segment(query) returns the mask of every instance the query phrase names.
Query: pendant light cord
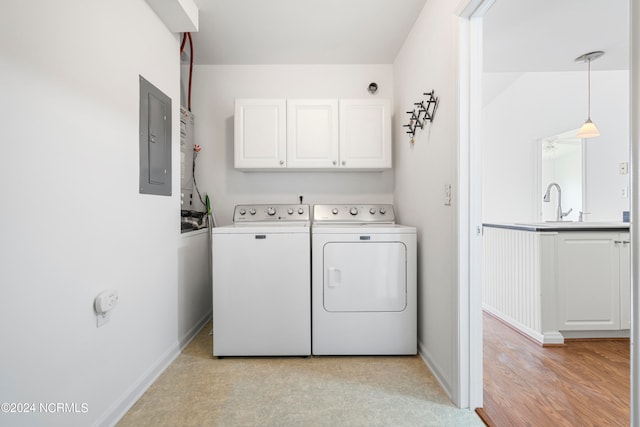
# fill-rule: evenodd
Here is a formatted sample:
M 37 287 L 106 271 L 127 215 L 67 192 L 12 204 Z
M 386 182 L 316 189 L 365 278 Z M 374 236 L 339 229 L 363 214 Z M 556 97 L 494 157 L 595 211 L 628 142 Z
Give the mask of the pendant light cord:
M 590 90 L 590 69 L 591 59 L 589 59 L 588 62 L 588 118 L 590 121 L 590 95 L 591 97 Z

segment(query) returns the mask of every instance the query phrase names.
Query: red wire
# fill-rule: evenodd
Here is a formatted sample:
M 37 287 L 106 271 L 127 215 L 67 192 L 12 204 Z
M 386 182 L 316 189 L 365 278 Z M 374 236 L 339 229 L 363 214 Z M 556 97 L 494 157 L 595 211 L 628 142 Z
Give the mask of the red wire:
M 189 111 L 191 111 L 191 91 L 192 83 L 193 61 L 193 47 L 192 38 L 190 32 L 185 32 L 187 33 L 183 33 L 183 38 L 181 44 L 180 51 L 180 55 L 182 55 L 188 37 L 190 48 L 190 65 L 189 74 L 188 93 L 188 97 L 187 106 Z
M 187 33 L 183 33 L 183 36 L 180 49 L 180 55 L 182 55 L 186 42 L 187 38 Z
M 192 83 L 193 61 L 193 45 L 192 38 L 190 32 L 188 32 L 187 35 L 189 40 L 190 50 L 190 67 L 189 74 L 188 95 L 188 110 L 191 111 L 191 101 Z

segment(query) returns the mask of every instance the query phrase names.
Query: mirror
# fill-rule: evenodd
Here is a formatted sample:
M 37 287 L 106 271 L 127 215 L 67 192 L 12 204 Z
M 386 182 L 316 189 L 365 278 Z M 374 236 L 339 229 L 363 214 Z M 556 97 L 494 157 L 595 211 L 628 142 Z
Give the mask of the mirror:
M 540 221 L 556 221 L 558 194 L 556 187 L 551 189 L 550 202 L 543 202 L 543 197 L 550 183 L 557 183 L 560 187 L 562 192 L 561 196 L 562 210 L 566 212 L 573 209 L 563 220 L 568 221 L 578 221 L 580 213 L 585 211 L 585 186 L 584 149 L 583 140 L 576 137 L 577 130 L 570 131 L 540 139 L 538 146 L 539 153 L 538 184 L 538 209 Z

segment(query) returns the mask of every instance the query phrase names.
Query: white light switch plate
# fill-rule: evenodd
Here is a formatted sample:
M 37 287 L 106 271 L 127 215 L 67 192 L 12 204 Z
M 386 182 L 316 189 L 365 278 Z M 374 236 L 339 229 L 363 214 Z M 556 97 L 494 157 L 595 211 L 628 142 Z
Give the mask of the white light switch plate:
M 628 174 L 629 163 L 627 162 L 623 162 L 619 164 L 619 174 L 625 175 L 623 174 Z

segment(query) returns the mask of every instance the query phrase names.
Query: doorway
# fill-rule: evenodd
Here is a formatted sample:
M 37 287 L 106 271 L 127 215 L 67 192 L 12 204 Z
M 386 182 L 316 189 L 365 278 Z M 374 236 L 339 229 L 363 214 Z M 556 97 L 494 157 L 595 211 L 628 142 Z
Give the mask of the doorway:
M 482 350 L 482 331 L 476 322 L 482 318 L 481 272 L 482 252 L 481 225 L 484 219 L 482 205 L 492 201 L 492 194 L 483 194 L 482 175 L 482 160 L 484 147 L 481 140 L 482 118 L 482 102 L 483 40 L 482 42 L 484 16 L 494 4 L 511 3 L 498 0 L 470 0 L 464 10 L 460 15 L 464 23 L 461 28 L 461 63 L 466 66 L 461 67 L 461 118 L 459 179 L 460 185 L 460 248 L 468 248 L 468 252 L 461 254 L 460 262 L 461 278 L 460 312 L 465 311 L 465 304 L 468 304 L 469 319 L 461 318 L 461 324 L 468 322 L 469 336 L 461 336 L 461 352 L 464 358 L 464 349 L 468 348 L 468 367 L 471 380 L 468 386 L 470 407 L 482 406 Z M 531 19 L 536 14 L 559 15 L 549 12 L 555 2 L 545 1 L 544 3 L 528 1 L 535 4 L 535 13 L 527 13 L 521 9 L 518 17 L 508 22 L 512 27 L 518 19 Z M 567 63 L 579 71 L 583 71 L 573 65 L 573 58 L 585 52 L 578 50 L 576 54 L 563 54 Z M 530 205 L 536 201 L 531 197 L 527 214 L 534 212 Z M 538 137 L 549 135 L 554 132 L 541 132 Z M 505 42 L 513 42 L 513 38 L 505 37 Z M 562 2 L 566 7 L 571 7 L 570 2 Z M 532 116 L 530 121 L 535 121 L 538 117 Z M 573 7 L 572 12 L 580 9 Z M 529 50 L 530 56 L 536 57 Z M 468 289 L 463 289 L 466 282 Z M 580 116 L 586 112 L 579 111 Z M 511 185 L 508 181 L 502 184 Z M 596 4 L 596 0 L 588 2 Z M 543 62 L 537 57 L 538 63 Z M 625 16 L 628 18 L 628 8 Z M 607 4 L 604 0 L 599 3 Z

